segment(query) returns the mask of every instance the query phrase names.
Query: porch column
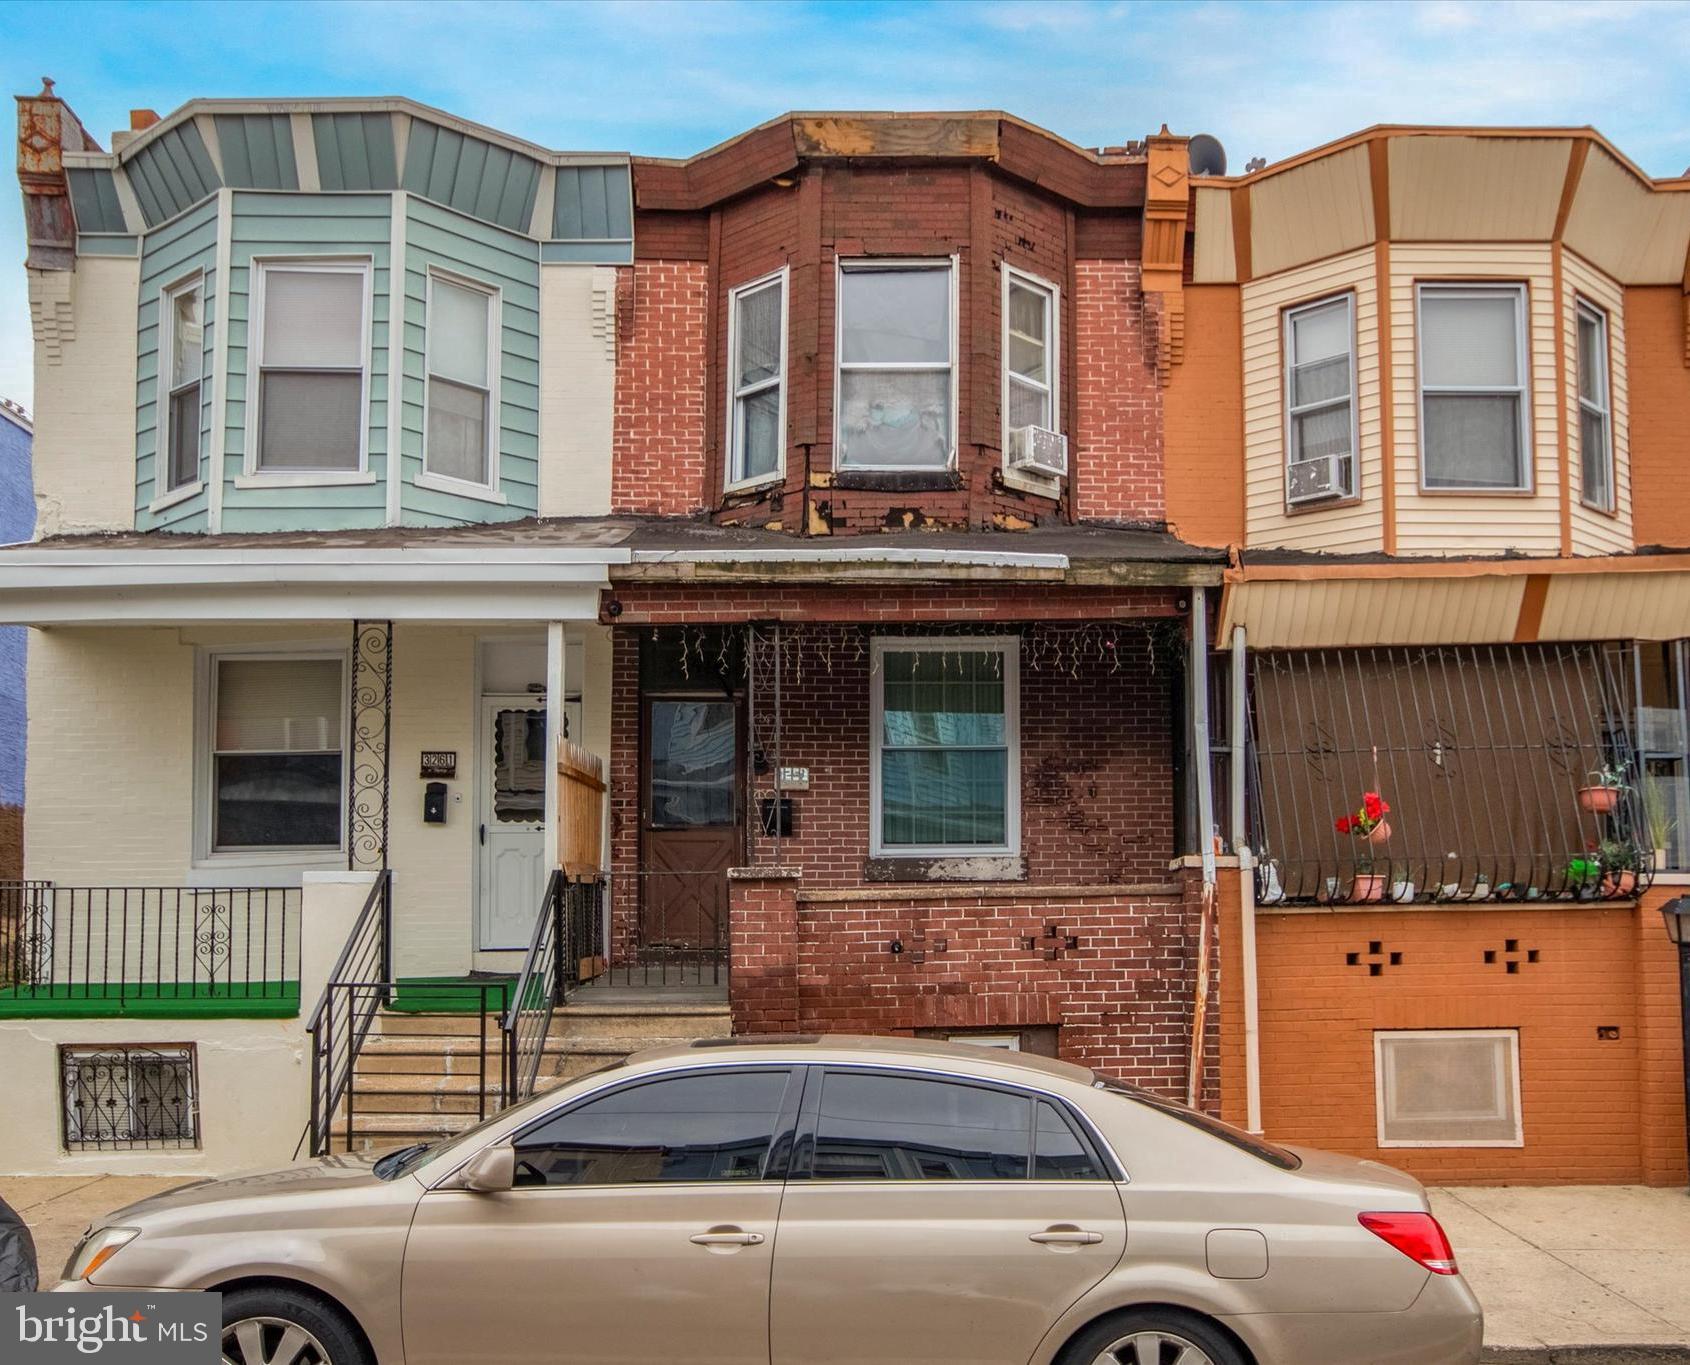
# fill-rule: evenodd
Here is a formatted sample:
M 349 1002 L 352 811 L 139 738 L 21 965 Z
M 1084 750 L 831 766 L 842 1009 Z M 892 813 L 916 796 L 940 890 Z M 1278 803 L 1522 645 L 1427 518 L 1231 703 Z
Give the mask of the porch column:
M 730 996 L 734 1034 L 796 1032 L 801 1027 L 797 970 L 799 913 L 797 895 L 802 876 L 801 868 L 766 866 L 732 868 L 728 870 L 730 970 Z
M 350 665 L 348 735 L 350 754 L 346 817 L 347 868 L 353 872 L 385 869 L 389 863 L 390 763 L 393 643 L 393 627 L 390 621 L 353 621 Z
M 564 623 L 554 621 L 547 624 L 546 693 L 545 709 L 548 752 L 544 778 L 544 819 L 545 861 L 548 869 L 559 867 L 560 794 L 558 768 L 559 747 L 564 738 L 564 704 L 566 680 L 566 644 Z

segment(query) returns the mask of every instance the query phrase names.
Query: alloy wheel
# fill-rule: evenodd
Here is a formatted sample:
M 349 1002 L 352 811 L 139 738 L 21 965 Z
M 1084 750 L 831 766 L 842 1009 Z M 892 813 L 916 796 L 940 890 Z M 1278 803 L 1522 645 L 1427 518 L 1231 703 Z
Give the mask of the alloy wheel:
M 1200 1347 L 1176 1333 L 1156 1330 L 1141 1330 L 1123 1337 L 1106 1347 L 1093 1361 L 1091 1365 L 1214 1365 L 1211 1357 Z
M 222 1336 L 222 1365 L 333 1365 L 330 1355 L 311 1333 L 297 1324 L 275 1317 L 254 1317 L 239 1320 L 226 1326 Z

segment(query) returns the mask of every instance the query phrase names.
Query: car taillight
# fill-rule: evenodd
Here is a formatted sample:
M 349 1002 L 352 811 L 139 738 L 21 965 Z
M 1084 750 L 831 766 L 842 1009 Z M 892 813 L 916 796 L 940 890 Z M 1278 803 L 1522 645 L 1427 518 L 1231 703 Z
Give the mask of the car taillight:
M 1453 1251 L 1445 1233 L 1435 1218 L 1428 1212 L 1367 1212 L 1357 1215 L 1361 1225 L 1427 1270 L 1437 1274 L 1452 1275 L 1459 1273 Z

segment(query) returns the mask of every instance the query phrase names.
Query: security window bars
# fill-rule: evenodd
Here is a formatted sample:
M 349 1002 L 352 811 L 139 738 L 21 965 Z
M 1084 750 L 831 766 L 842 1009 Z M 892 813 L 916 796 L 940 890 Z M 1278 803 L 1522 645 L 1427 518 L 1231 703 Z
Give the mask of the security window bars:
M 1006 268 L 1002 348 L 1005 379 L 1004 410 L 1007 431 L 1030 426 L 1057 429 L 1057 365 L 1056 290 L 1027 274 Z
M 63 1046 L 60 1050 L 63 1141 L 69 1151 L 192 1148 L 198 1144 L 197 1085 L 194 1050 L 191 1045 L 157 1047 L 120 1044 L 105 1046 Z
M 167 392 L 161 407 L 161 427 L 157 458 L 164 472 L 160 493 L 169 493 L 197 482 L 200 477 L 202 387 L 204 364 L 203 283 L 197 278 L 165 292 L 162 300 L 161 333 L 165 347 L 159 358 L 160 374 L 165 376 Z
M 785 270 L 735 289 L 730 295 L 729 348 L 728 486 L 735 487 L 756 484 L 779 475 L 783 465 L 785 394 L 786 275 Z
M 494 436 L 498 428 L 496 402 L 498 299 L 494 291 L 430 274 L 426 307 L 427 331 L 427 421 L 424 445 L 424 469 L 431 475 L 487 488 L 495 482 Z
M 1290 310 L 1284 319 L 1287 479 L 1287 502 L 1294 504 L 1354 496 L 1357 438 L 1353 294 Z
M 1525 290 L 1521 285 L 1473 286 L 1420 285 L 1418 294 L 1420 402 L 1423 487 L 1434 490 L 1523 491 L 1530 488 L 1527 385 Z
M 1510 1029 L 1376 1032 L 1375 1036 L 1376 1088 L 1380 1147 L 1489 1147 L 1522 1145 L 1518 1044 L 1518 1031 Z
M 842 468 L 876 470 L 946 470 L 954 454 L 955 335 L 954 272 L 952 263 L 859 261 L 841 263 L 838 281 L 838 465 Z
M 341 847 L 345 699 L 342 658 L 222 656 L 212 659 L 211 848 L 214 852 L 238 850 L 332 850 Z
M 369 266 L 363 263 L 306 264 L 266 264 L 258 266 L 260 321 L 258 327 L 256 469 L 261 472 L 350 472 L 362 469 L 367 347 Z
M 1581 300 L 1577 308 L 1577 375 L 1580 429 L 1581 473 L 1581 501 L 1602 513 L 1615 511 L 1615 487 L 1609 383 L 1609 343 L 1607 315 Z
M 872 852 L 877 856 L 939 856 L 1018 851 L 1018 641 L 959 638 L 950 640 L 877 640 L 873 643 Z

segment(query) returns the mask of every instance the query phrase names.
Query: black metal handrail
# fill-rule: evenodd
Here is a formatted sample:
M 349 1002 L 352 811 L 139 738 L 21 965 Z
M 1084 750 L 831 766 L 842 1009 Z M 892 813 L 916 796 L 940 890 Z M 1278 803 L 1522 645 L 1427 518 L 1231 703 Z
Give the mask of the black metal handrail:
M 308 1129 L 301 1139 L 314 1157 L 327 1152 L 333 1118 L 350 1084 L 359 1054 L 373 1025 L 377 1011 L 391 994 L 391 870 L 379 872 L 307 1024 L 312 1056 L 311 1107 Z M 378 983 L 374 988 L 353 990 L 370 982 Z
M 77 887 L 42 881 L 0 881 L 0 986 L 7 1000 L 41 1008 L 68 1001 L 95 1002 L 122 1012 L 137 1002 L 269 1002 L 290 1013 L 297 1011 L 300 969 L 300 892 L 298 888 L 212 888 L 159 886 Z
M 551 872 L 537 915 L 530 944 L 502 1025 L 510 1082 L 505 1103 L 515 1103 L 534 1094 L 554 1014 L 582 980 L 581 961 L 603 956 L 602 880 L 568 880 L 561 869 Z

